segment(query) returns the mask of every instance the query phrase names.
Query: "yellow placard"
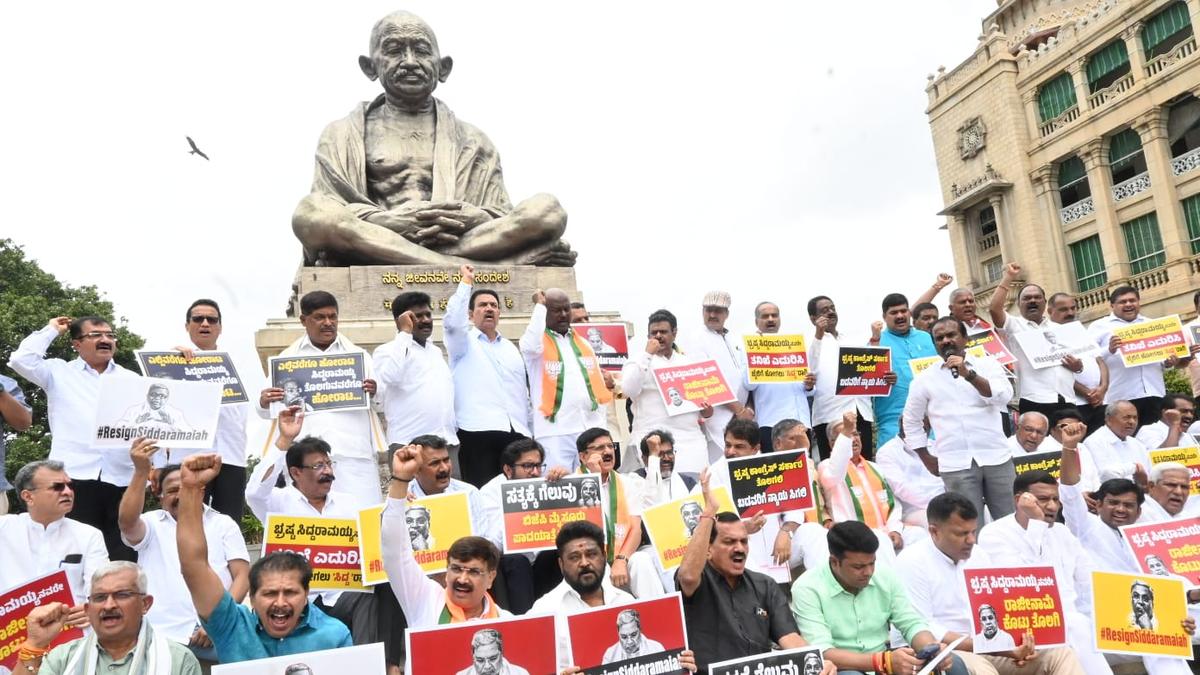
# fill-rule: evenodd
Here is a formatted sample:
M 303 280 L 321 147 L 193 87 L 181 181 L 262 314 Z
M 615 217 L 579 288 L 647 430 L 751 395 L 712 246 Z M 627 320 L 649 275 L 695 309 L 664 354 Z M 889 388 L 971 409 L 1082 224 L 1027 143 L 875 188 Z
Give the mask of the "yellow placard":
M 414 558 L 428 575 L 446 571 L 448 549 L 457 539 L 474 534 L 468 492 L 456 492 L 425 497 L 408 502 L 405 514 Z
M 1153 465 L 1168 462 L 1175 462 L 1183 464 L 1189 468 L 1190 476 L 1191 495 L 1200 495 L 1200 448 L 1193 446 L 1189 447 L 1163 448 L 1150 451 L 1150 457 Z
M 809 370 L 809 365 L 804 336 L 799 334 L 786 335 L 768 334 L 766 335 L 747 335 L 743 337 L 747 361 L 749 379 L 751 383 L 793 382 L 804 380 Z
M 646 509 L 642 515 L 643 526 L 646 528 L 664 571 L 671 571 L 679 566 L 691 536 L 691 531 L 699 522 L 699 516 L 703 509 L 703 496 L 699 494 L 690 495 Z M 726 511 L 736 513 L 728 489 L 722 486 L 713 489 L 713 494 L 718 503 L 718 512 Z
M 312 569 L 311 590 L 360 590 L 364 589 L 361 572 L 358 524 L 354 519 L 285 516 L 269 513 L 264 531 L 263 555 L 279 551 L 292 551 L 305 557 Z
M 1123 341 L 1120 352 L 1124 365 L 1130 367 L 1165 361 L 1172 356 L 1186 358 L 1190 353 L 1179 315 L 1172 315 L 1167 317 L 1115 328 L 1112 333 Z
M 1128 654 L 1145 654 L 1191 658 L 1191 639 L 1181 626 L 1187 615 L 1184 579 L 1178 578 L 1093 571 L 1092 574 L 1096 648 L 1101 652 Z
M 374 585 L 388 581 L 387 575 L 383 565 L 381 541 L 381 521 L 384 504 L 374 506 L 360 510 L 358 514 L 358 524 L 360 536 L 360 546 L 363 584 L 367 586 Z
M 929 356 L 911 359 L 907 361 L 914 377 L 921 375 L 932 366 L 943 363 L 944 359 L 940 356 Z

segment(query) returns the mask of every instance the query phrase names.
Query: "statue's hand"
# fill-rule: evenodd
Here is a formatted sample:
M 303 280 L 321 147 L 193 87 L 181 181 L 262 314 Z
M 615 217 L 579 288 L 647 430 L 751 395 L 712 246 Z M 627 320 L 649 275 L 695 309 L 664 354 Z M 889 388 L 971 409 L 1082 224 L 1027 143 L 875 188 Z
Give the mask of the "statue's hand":
M 413 215 L 409 213 L 403 213 L 398 210 L 374 213 L 366 217 L 367 222 L 386 228 L 415 243 L 424 244 L 423 239 L 428 238 L 434 233 L 426 232 L 431 229 L 428 225 L 421 222 Z
M 461 224 L 466 231 L 493 219 L 489 213 L 475 205 L 460 201 L 432 202 L 429 207 L 417 215 L 423 218 L 433 218 L 440 217 Z

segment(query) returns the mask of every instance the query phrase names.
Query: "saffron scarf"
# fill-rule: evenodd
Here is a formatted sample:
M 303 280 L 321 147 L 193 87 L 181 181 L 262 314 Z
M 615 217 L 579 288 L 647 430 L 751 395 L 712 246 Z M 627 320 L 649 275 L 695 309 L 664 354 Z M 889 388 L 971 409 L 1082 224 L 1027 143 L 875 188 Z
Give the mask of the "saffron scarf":
M 438 621 L 439 625 L 455 623 L 460 623 L 468 621 L 463 609 L 452 602 L 449 587 L 446 590 L 446 601 Z M 482 620 L 489 619 L 495 619 L 500 617 L 499 609 L 494 600 L 489 593 L 485 593 L 484 611 L 478 618 Z
M 614 562 L 617 551 L 621 550 L 632 531 L 623 483 L 616 472 L 612 471 L 609 476 L 608 487 L 608 507 L 605 516 L 606 552 L 607 560 L 610 565 Z M 581 473 L 590 473 L 586 467 L 581 467 Z
M 845 479 L 855 511 L 856 518 L 873 529 L 885 529 L 888 517 L 894 508 L 895 504 L 893 492 L 885 480 L 872 463 L 864 459 L 861 466 L 866 466 L 865 477 L 866 485 L 855 485 L 860 481 L 858 471 L 847 471 Z M 881 493 L 886 497 L 886 503 L 887 507 L 885 511 L 878 498 Z M 862 492 L 864 499 L 860 500 L 855 491 L 856 486 Z
M 538 409 L 545 419 L 553 423 L 561 407 L 564 391 L 566 366 L 554 332 L 548 329 L 542 335 L 543 357 L 541 379 L 542 388 L 541 401 Z M 573 351 L 575 361 L 578 365 L 587 388 L 592 410 L 596 410 L 600 404 L 608 404 L 613 398 L 605 383 L 596 358 L 590 346 L 574 331 L 569 331 L 567 335 Z

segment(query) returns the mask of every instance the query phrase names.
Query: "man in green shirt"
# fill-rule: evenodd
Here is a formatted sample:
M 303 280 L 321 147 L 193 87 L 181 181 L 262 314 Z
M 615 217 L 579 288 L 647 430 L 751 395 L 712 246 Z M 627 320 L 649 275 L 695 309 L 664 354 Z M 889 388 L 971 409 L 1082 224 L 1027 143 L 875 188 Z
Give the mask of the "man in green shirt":
M 99 568 L 92 577 L 90 593 L 85 604 L 85 612 L 92 630 L 91 634 L 50 649 L 51 641 L 62 631 L 71 609 L 63 603 L 51 603 L 35 608 L 27 617 L 27 639 L 19 650 L 17 672 L 41 675 L 71 675 L 75 673 L 102 673 L 106 675 L 201 675 L 200 665 L 187 646 L 156 634 L 144 617 L 153 603 L 153 597 L 147 594 L 148 583 L 145 575 L 135 563 L 115 560 Z
M 802 633 L 812 644 L 833 645 L 824 652 L 825 659 L 834 663 L 842 675 L 859 675 L 872 672 L 908 675 L 917 673 L 925 664 L 916 654 L 928 645 L 939 645 L 919 614 L 911 605 L 900 581 L 890 567 L 875 567 L 879 539 L 863 522 L 846 520 L 833 526 L 828 533 L 829 563 L 808 570 L 793 584 L 791 610 Z M 954 675 L 969 675 L 964 663 L 952 655 L 940 662 L 936 670 Z M 889 624 L 895 625 L 910 646 L 888 650 Z

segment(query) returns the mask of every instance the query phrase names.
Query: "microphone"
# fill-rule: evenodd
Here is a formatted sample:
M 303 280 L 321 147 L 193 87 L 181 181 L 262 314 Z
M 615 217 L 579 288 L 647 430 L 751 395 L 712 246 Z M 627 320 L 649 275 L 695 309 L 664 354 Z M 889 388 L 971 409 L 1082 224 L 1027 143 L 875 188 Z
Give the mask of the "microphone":
M 950 369 L 952 378 L 956 379 L 960 377 L 959 368 L 956 366 L 951 366 Z M 946 357 L 944 356 L 943 359 L 945 363 Z

